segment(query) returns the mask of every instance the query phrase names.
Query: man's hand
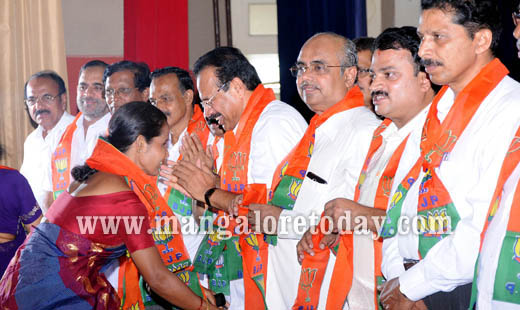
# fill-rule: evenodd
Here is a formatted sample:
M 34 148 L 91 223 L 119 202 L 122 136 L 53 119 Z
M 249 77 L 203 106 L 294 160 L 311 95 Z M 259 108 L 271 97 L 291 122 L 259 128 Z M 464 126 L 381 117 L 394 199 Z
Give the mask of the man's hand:
M 255 231 L 259 232 L 273 235 L 277 234 L 277 230 L 278 220 L 283 209 L 273 205 L 265 204 L 250 204 L 249 207 L 248 217 L 248 221 L 251 226 Z M 260 220 L 257 224 L 256 219 Z
M 316 227 L 310 227 L 305 233 L 302 238 L 297 245 L 297 255 L 299 263 L 301 264 L 304 258 L 304 254 L 306 253 L 312 256 L 316 255 L 313 249 L 314 247 L 312 237 L 316 232 Z M 336 233 L 325 235 L 322 239 L 319 244 L 319 248 L 323 250 L 324 248 L 335 246 L 339 240 L 340 235 Z
M 205 150 L 199 138 L 196 134 L 190 134 L 192 135 L 185 134 L 182 139 L 182 143 L 180 149 L 180 153 L 184 160 L 188 161 L 202 168 L 202 165 L 212 171 L 214 167 L 213 166 L 214 163 L 212 154 L 211 147 L 209 147 Z
M 205 196 L 206 191 L 214 187 L 217 182 L 217 176 L 207 170 L 198 167 L 190 162 L 182 160 L 175 163 L 170 161 L 167 163 L 172 166 L 171 171 L 171 177 L 161 169 L 161 176 L 167 179 L 164 183 L 175 188 L 181 187 L 191 198 L 201 201 L 205 201 Z
M 374 232 L 377 232 L 378 227 L 374 222 L 372 216 L 380 217 L 387 215 L 384 210 L 364 206 L 348 199 L 342 198 L 336 198 L 326 203 L 323 216 L 327 216 L 333 221 L 328 224 L 333 226 L 329 228 L 335 233 L 340 232 L 351 231 L 358 223 L 355 221 L 357 217 L 366 217 L 367 229 Z
M 391 280 L 386 282 L 382 287 L 380 298 L 382 304 L 384 309 L 393 310 L 393 309 L 400 310 L 427 310 L 427 308 L 422 300 L 415 302 L 407 298 L 400 290 L 399 278 L 395 278 Z

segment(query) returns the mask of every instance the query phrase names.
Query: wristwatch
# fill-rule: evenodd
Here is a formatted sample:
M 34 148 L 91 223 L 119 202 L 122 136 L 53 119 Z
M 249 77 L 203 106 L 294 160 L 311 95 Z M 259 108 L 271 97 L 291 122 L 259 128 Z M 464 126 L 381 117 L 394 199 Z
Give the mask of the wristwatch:
M 212 207 L 210 202 L 210 198 L 211 196 L 217 189 L 218 188 L 214 187 L 207 190 L 204 195 L 206 205 L 208 205 L 208 207 Z

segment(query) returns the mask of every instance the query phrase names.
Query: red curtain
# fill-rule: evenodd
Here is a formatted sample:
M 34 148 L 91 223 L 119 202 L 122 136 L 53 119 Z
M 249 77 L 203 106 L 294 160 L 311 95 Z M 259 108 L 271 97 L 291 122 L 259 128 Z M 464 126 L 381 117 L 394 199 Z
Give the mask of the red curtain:
M 141 62 L 146 62 L 152 70 L 166 66 L 176 66 L 187 69 L 189 68 L 188 15 L 188 0 L 124 0 L 124 59 Z

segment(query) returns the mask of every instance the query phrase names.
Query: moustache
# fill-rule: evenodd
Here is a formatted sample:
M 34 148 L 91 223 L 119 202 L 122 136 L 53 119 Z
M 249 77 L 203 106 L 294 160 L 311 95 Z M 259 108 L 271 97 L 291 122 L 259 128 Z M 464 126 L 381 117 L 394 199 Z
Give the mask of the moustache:
M 378 91 L 373 91 L 371 94 L 372 98 L 378 95 L 381 95 L 387 97 L 389 96 L 388 92 L 387 92 L 380 90 L 376 90 Z
M 212 114 L 207 117 L 205 117 L 205 119 L 208 124 L 209 125 L 214 124 L 218 124 L 218 122 L 217 118 L 221 116 L 222 116 L 222 114 L 217 112 L 217 113 Z
M 45 113 L 50 114 L 50 111 L 48 110 L 43 109 L 41 110 L 37 110 L 34 114 L 35 118 L 36 117 L 41 114 Z
M 428 66 L 434 65 L 435 66 L 442 66 L 444 65 L 440 62 L 432 59 L 421 59 L 421 65 L 425 67 Z
M 217 118 L 221 116 L 222 116 L 222 114 L 218 112 L 206 117 L 205 118 L 205 119 L 208 125 L 214 124 L 219 126 L 217 127 L 223 131 L 225 131 L 223 125 L 218 122 Z
M 301 82 L 303 83 L 300 83 L 299 87 L 302 89 L 306 87 L 317 88 L 318 88 L 317 86 L 309 83 L 305 81 Z

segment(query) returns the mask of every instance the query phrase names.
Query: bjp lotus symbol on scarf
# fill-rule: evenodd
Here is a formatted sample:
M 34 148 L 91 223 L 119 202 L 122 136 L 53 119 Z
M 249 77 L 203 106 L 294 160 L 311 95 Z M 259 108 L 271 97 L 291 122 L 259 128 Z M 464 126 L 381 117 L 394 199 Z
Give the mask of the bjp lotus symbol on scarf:
M 260 261 L 259 251 L 259 247 L 258 240 L 256 236 L 257 235 L 250 233 L 245 239 L 246 243 L 254 249 L 257 253 L 256 261 Z
M 514 254 L 513 258 L 516 262 L 520 263 L 520 244 L 519 239 L 520 241 L 520 236 L 517 236 L 516 239 L 513 249 L 514 249 Z
M 295 201 L 299 193 L 302 184 L 301 180 L 293 179 L 292 178 L 291 184 L 289 188 L 290 189 L 288 195 L 293 201 Z
M 60 158 L 62 159 L 57 159 L 56 158 L 55 163 L 57 170 L 57 171 L 60 175 L 59 180 L 63 180 L 64 178 L 63 173 L 66 171 L 67 167 L 67 162 L 68 162 L 67 158 Z
M 311 301 L 309 291 L 312 287 L 316 277 L 317 269 L 318 268 L 306 268 L 301 271 L 300 283 L 301 288 L 306 292 L 307 296 L 305 300 L 305 302 L 309 302 Z
M 155 229 L 152 230 L 152 235 L 154 240 L 156 244 L 161 244 L 165 246 L 165 248 L 162 252 L 165 254 L 173 251 L 173 249 L 168 247 L 168 243 L 173 239 L 172 230 L 170 224 L 164 226 L 162 226 L 159 232 Z

